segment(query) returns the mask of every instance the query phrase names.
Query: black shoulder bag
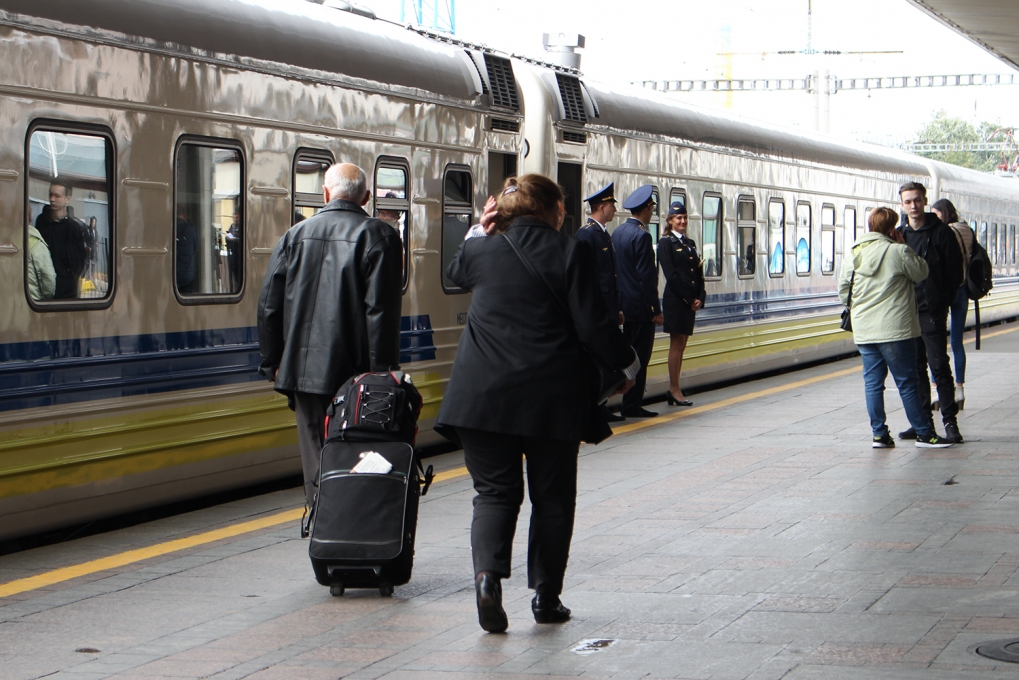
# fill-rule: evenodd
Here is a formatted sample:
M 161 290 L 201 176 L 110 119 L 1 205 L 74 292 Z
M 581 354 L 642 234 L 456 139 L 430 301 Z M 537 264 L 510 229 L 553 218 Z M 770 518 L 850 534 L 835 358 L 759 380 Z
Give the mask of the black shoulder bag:
M 588 421 L 582 440 L 588 443 L 598 443 L 611 436 L 612 432 L 599 405 L 615 393 L 625 382 L 626 378 L 623 372 L 607 367 L 599 360 L 577 339 L 583 361 L 588 367 L 587 373 L 592 386 L 591 405 Z M 572 316 L 568 304 L 562 299 L 549 281 L 537 271 L 516 243 L 505 233 L 504 237 L 529 273 L 549 290 L 552 299 L 560 309 L 570 324 L 571 332 L 574 327 Z
M 851 275 L 850 287 L 846 306 L 841 315 L 841 329 L 848 332 L 852 332 L 851 313 L 850 313 L 854 282 L 855 280 L 855 269 Z

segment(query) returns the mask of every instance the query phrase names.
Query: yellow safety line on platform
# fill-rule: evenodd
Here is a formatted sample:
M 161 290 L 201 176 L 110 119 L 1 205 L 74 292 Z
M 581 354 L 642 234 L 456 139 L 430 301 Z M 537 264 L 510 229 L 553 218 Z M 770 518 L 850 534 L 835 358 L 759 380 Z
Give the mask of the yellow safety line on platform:
M 301 519 L 304 508 L 286 511 L 265 517 L 199 534 L 113 555 L 84 563 L 59 569 L 0 585 L 0 598 L 42 588 L 75 578 L 125 566 L 133 563 L 266 528 Z
M 34 590 L 79 577 L 124 566 L 140 561 L 297 520 L 302 517 L 303 509 L 295 509 L 204 533 L 122 553 L 80 564 L 51 571 L 0 585 L 0 598 Z M 679 411 L 643 421 L 617 427 L 612 432 L 617 435 L 623 434 L 770 395 L 859 372 L 862 368 L 860 366 L 818 376 Z M 459 467 L 435 474 L 433 483 L 460 478 L 468 474 L 466 467 Z
M 981 341 L 994 337 L 1017 331 L 1019 328 L 1019 324 L 1017 326 L 987 334 L 981 334 Z M 974 343 L 976 339 L 975 334 L 974 337 L 964 340 L 964 344 L 969 343 Z

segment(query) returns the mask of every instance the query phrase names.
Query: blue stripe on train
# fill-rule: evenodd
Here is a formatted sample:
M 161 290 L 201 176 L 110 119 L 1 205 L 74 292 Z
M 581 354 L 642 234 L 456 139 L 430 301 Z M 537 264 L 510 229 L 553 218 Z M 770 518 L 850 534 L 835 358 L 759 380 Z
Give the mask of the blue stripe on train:
M 255 326 L 200 331 L 0 344 L 0 412 L 30 408 L 250 382 L 263 379 L 257 373 L 260 360 Z M 435 359 L 435 349 L 429 316 L 405 316 L 401 320 L 401 364 Z

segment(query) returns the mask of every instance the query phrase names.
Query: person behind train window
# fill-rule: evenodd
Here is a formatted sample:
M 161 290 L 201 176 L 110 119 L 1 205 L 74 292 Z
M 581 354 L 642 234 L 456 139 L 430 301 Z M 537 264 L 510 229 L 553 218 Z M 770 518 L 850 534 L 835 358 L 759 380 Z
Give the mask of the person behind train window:
M 71 185 L 62 180 L 53 180 L 49 187 L 49 204 L 43 208 L 36 220 L 35 227 L 48 247 L 56 275 L 55 289 L 53 299 L 74 299 L 78 297 L 79 287 L 79 280 L 88 263 L 88 254 L 85 235 L 86 227 L 81 221 L 75 218 L 70 203 L 72 196 Z
M 463 443 L 465 461 L 476 490 L 471 535 L 479 623 L 486 632 L 501 632 L 509 625 L 501 601 L 501 580 L 510 576 L 512 543 L 524 492 L 521 458 L 526 457 L 527 486 L 532 506 L 527 562 L 528 586 L 537 592 L 530 606 L 537 623 L 558 623 L 569 619 L 570 611 L 560 601 L 574 523 L 578 449 L 601 413 L 595 407 L 583 347 L 606 366 L 625 372 L 630 386 L 641 364 L 620 331 L 599 288 L 595 257 L 587 243 L 560 232 L 566 212 L 561 188 L 545 176 L 530 174 L 507 180 L 498 202 L 496 218 L 485 237 L 465 239 L 446 273 L 456 285 L 474 294 L 437 421 L 437 430 Z
M 614 199 L 614 183 L 610 183 L 599 191 L 584 199 L 590 205 L 591 213 L 586 224 L 577 231 L 576 238 L 586 242 L 591 246 L 595 255 L 599 287 L 605 298 L 610 316 L 621 327 L 625 321 L 625 316 L 621 310 L 617 278 L 614 247 L 606 225 L 614 219 L 616 212 L 616 199 Z M 625 420 L 624 416 L 612 412 L 606 405 L 602 404 L 605 419 L 610 422 L 617 422 Z
M 28 235 L 27 277 L 29 293 L 32 300 L 38 301 L 52 299 L 55 293 L 56 281 L 56 274 L 48 246 L 37 228 L 32 226 L 30 217 L 27 225 Z
M 230 280 L 230 292 L 239 292 L 242 283 L 243 251 L 241 245 L 241 211 L 234 211 L 232 218 L 232 222 L 224 237 L 228 258 L 228 268 Z
M 694 241 L 686 236 L 688 219 L 685 202 L 677 201 L 671 204 L 666 221 L 666 230 L 658 245 L 658 258 L 666 283 L 662 301 L 664 322 L 663 330 L 670 335 L 670 345 L 668 357 L 669 381 L 668 401 L 669 405 L 692 406 L 692 402 L 684 396 L 680 387 L 680 378 L 683 356 L 689 338 L 693 332 L 696 312 L 704 306 L 706 294 L 702 265 Z
M 939 403 L 947 439 L 954 443 L 964 443 L 957 424 L 958 405 L 955 399 L 954 383 L 947 353 L 947 323 L 948 311 L 963 281 L 963 258 L 962 251 L 951 229 L 934 214 L 926 213 L 926 188 L 921 184 L 909 181 L 899 189 L 901 207 L 907 216 L 908 224 L 898 228 L 906 244 L 928 263 L 929 273 L 926 279 L 916 283 L 914 290 L 919 313 L 921 336 L 918 340 L 917 363 L 921 397 L 926 411 L 932 412 L 931 389 L 926 377 L 929 366 L 936 383 Z M 900 433 L 900 438 L 908 439 L 916 436 L 915 427 Z
M 955 397 L 961 411 L 964 406 L 965 396 L 964 389 L 966 365 L 966 356 L 963 340 L 969 303 L 968 289 L 966 283 L 975 237 L 973 230 L 967 223 L 962 221 L 954 205 L 949 199 L 941 199 L 932 204 L 931 208 L 938 218 L 952 229 L 963 254 L 963 281 L 956 293 L 950 307 L 950 341 L 954 359 Z
M 658 275 L 652 239 L 647 227 L 656 205 L 652 185 L 642 185 L 623 202 L 623 207 L 631 212 L 631 217 L 613 231 L 612 240 L 615 250 L 622 311 L 625 316 L 624 333 L 641 360 L 641 369 L 636 378 L 636 385 L 623 396 L 621 414 L 626 417 L 653 417 L 658 414 L 642 407 L 648 366 L 652 353 L 656 326 L 664 323 L 657 289 Z
M 889 433 L 884 405 L 885 378 L 890 370 L 896 384 L 907 418 L 916 434 L 916 446 L 922 448 L 943 448 L 953 445 L 946 439 L 938 436 L 934 429 L 930 411 L 925 409 L 920 394 L 920 382 L 926 383 L 926 372 L 918 375 L 916 357 L 921 329 L 916 307 L 913 285 L 928 278 L 928 264 L 905 244 L 902 233 L 896 229 L 898 217 L 892 209 L 881 207 L 872 211 L 869 217 L 870 231 L 862 235 L 846 256 L 839 280 L 839 297 L 850 309 L 853 335 L 863 362 L 866 402 L 871 423 L 873 448 L 892 448 L 896 445 Z
M 369 216 L 362 207 L 372 199 L 364 171 L 351 163 L 333 164 L 326 172 L 323 193 L 326 205 L 315 215 L 289 228 L 273 249 L 257 306 L 257 325 L 261 358 L 259 373 L 274 382 L 275 390 L 290 397 L 297 416 L 298 439 L 302 460 L 306 500 L 310 504 L 314 499 L 326 408 L 343 382 L 360 373 L 396 370 L 400 362 L 400 327 L 402 292 L 402 253 L 399 235 L 385 222 Z
M 177 207 L 177 214 L 175 240 L 175 255 L 176 283 L 178 291 L 182 294 L 189 294 L 193 292 L 194 288 L 196 270 L 197 242 L 198 237 L 196 228 L 187 218 L 186 206 L 181 202 Z

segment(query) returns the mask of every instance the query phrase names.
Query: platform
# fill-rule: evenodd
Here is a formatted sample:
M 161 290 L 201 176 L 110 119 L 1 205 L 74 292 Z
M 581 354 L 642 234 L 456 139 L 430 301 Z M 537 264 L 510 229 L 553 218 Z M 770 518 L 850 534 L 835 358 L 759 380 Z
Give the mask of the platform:
M 486 635 L 476 623 L 469 543 L 472 491 L 458 452 L 431 460 L 444 473 L 422 503 L 414 579 L 388 599 L 366 590 L 335 598 L 313 581 L 305 542 L 298 537 L 301 491 L 295 488 L 83 539 L 0 557 L 0 676 L 5 680 L 131 678 L 269 679 L 535 677 L 765 679 L 962 678 L 1019 677 L 1019 666 L 976 656 L 974 645 L 1019 636 L 1019 323 L 986 329 L 983 351 L 969 350 L 967 401 L 959 423 L 968 443 L 948 450 L 921 450 L 903 441 L 895 450 L 871 450 L 859 359 L 851 359 L 694 395 L 695 407 L 683 410 L 657 405 L 661 418 L 625 424 L 603 445 L 581 449 L 577 527 L 563 600 L 575 613 L 569 624 L 538 626 L 531 619 L 524 571 L 527 507 L 518 532 L 514 576 L 503 584 L 510 625 L 507 635 Z M 894 389 L 886 393 L 892 432 L 907 426 Z

